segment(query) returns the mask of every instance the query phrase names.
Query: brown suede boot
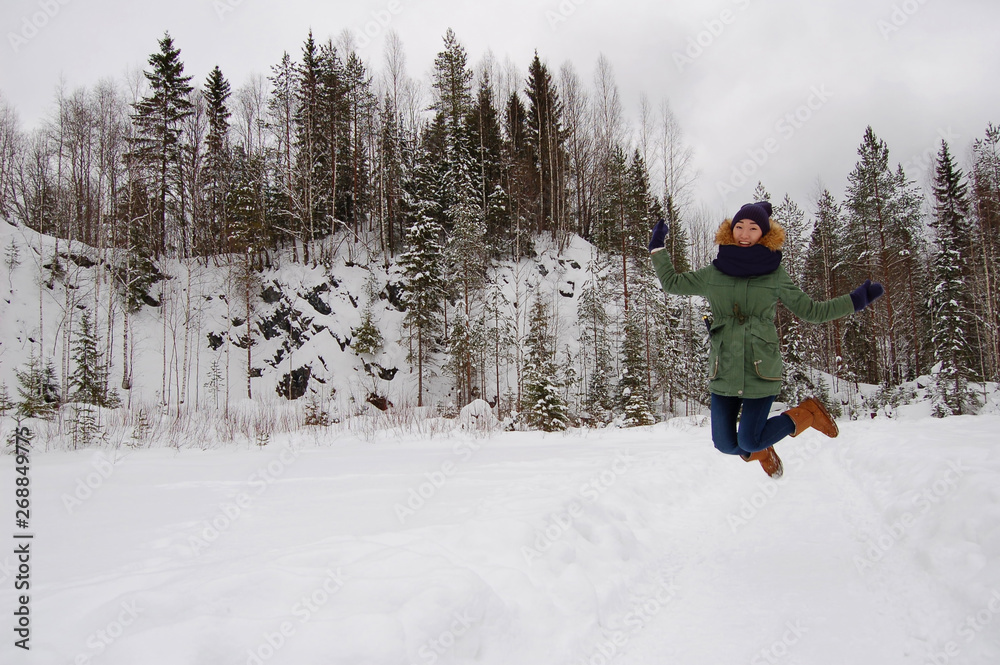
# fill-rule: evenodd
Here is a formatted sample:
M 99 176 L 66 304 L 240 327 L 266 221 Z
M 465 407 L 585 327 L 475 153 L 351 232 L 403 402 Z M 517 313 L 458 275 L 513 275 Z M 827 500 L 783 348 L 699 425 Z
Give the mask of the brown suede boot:
M 776 479 L 780 478 L 783 474 L 783 464 L 772 446 L 760 451 L 753 453 L 748 456 L 741 456 L 744 461 L 759 461 L 763 469 L 771 478 Z
M 797 436 L 807 429 L 811 427 L 832 438 L 838 436 L 839 429 L 836 423 L 822 404 L 813 397 L 808 397 L 798 406 L 783 412 L 790 417 L 795 425 L 795 431 L 791 436 Z

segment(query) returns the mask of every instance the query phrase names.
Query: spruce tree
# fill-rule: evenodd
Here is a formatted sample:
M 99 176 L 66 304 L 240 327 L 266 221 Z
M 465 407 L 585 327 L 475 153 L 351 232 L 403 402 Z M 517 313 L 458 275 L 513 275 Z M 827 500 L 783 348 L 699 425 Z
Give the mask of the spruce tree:
M 73 405 L 69 424 L 73 449 L 87 447 L 102 441 L 106 438 L 106 434 L 99 424 L 96 410 L 93 405 L 86 403 L 79 403 Z
M 370 356 L 376 354 L 383 346 L 384 340 L 375 322 L 371 305 L 370 304 L 363 309 L 362 318 L 359 328 L 354 331 L 351 346 L 357 353 Z
M 474 167 L 477 200 L 483 212 L 485 235 L 484 239 L 494 257 L 499 257 L 503 251 L 507 228 L 506 219 L 507 211 L 505 203 L 507 196 L 502 180 L 503 170 L 502 156 L 503 152 L 503 140 L 498 111 L 495 107 L 492 86 L 487 72 L 479 82 L 478 93 L 467 123 L 469 128 Z
M 557 380 L 557 370 L 553 350 L 554 340 L 550 332 L 548 308 L 543 300 L 536 296 L 533 302 L 529 317 L 529 333 L 525 341 L 526 353 L 524 368 L 524 387 L 522 399 L 522 412 L 526 423 L 529 427 L 549 432 L 565 430 L 569 424 L 568 408 L 561 394 L 560 386 Z
M 204 96 L 206 101 L 208 120 L 208 133 L 206 139 L 205 168 L 204 176 L 208 219 L 203 251 L 215 253 L 227 251 L 223 241 L 228 237 L 229 230 L 225 223 L 226 219 L 225 202 L 227 190 L 227 177 L 230 169 L 229 134 L 229 122 L 230 112 L 226 104 L 231 93 L 230 85 L 217 65 L 209 75 L 204 86 Z
M 464 313 L 460 311 L 454 318 L 448 338 L 448 360 L 446 368 L 453 377 L 457 395 L 457 402 L 460 407 L 470 403 L 475 396 L 474 375 L 475 359 L 478 353 L 480 345 L 472 325 Z
M 1000 269 L 1000 164 L 1000 128 L 992 123 L 987 126 L 984 137 L 973 141 L 973 162 L 971 174 L 975 229 L 972 250 L 974 269 L 977 277 L 974 283 L 977 307 L 977 330 L 982 340 L 980 344 L 982 375 L 993 381 L 1000 381 Z
M 778 324 L 784 368 L 782 388 L 780 398 L 789 403 L 797 403 L 807 396 L 812 395 L 816 388 L 808 366 L 806 334 L 803 323 L 783 306 L 778 306 Z M 794 283 L 801 284 L 804 271 L 806 244 L 806 224 L 804 211 L 787 195 L 774 209 L 774 218 L 785 229 L 785 240 L 782 250 L 782 265 Z
M 549 231 L 555 239 L 565 204 L 565 187 L 562 176 L 566 159 L 564 149 L 565 135 L 562 125 L 562 105 L 555 85 L 546 65 L 542 63 L 536 50 L 533 60 L 529 65 L 526 92 L 529 102 L 527 115 L 526 136 L 532 155 L 532 176 L 538 182 L 537 201 L 532 211 L 537 232 Z
M 604 275 L 607 268 L 602 259 L 598 258 L 589 267 L 591 278 L 582 288 L 577 307 L 577 319 L 580 329 L 580 343 L 584 366 L 586 384 L 583 408 L 596 423 L 608 423 L 613 419 L 614 401 L 610 389 L 613 373 L 608 329 L 611 319 L 605 307 L 611 296 Z
M 398 259 L 403 273 L 403 297 L 407 307 L 406 320 L 416 336 L 416 361 L 418 372 L 418 406 L 423 406 L 423 392 L 424 366 L 432 349 L 435 335 L 440 333 L 440 316 L 446 285 L 442 260 L 443 250 L 442 242 L 443 230 L 437 219 L 437 208 L 434 199 L 435 183 L 430 155 L 423 149 L 411 177 L 407 180 L 409 219 L 406 240 L 406 250 Z
M 508 222 L 505 238 L 510 257 L 514 260 L 534 256 L 534 247 L 531 222 L 538 195 L 538 182 L 533 176 L 533 159 L 527 137 L 527 111 L 516 90 L 510 95 L 505 108 L 504 123 L 506 138 L 504 149 L 504 187 L 507 197 L 506 206 Z
M 803 263 L 802 289 L 818 300 L 828 300 L 849 290 L 844 274 L 845 259 L 843 255 L 846 231 L 839 205 L 828 190 L 824 190 L 818 200 L 816 216 Z M 828 323 L 811 326 L 807 335 L 807 362 L 832 375 L 838 371 L 839 361 L 843 354 L 841 345 L 843 321 L 839 319 Z
M 850 355 L 847 359 L 864 372 L 859 376 L 864 382 L 897 385 L 914 374 L 921 368 L 920 283 L 919 257 L 922 251 L 922 239 L 919 232 L 921 199 L 900 168 L 893 172 L 889 164 L 889 148 L 868 126 L 858 151 L 860 159 L 850 175 L 845 204 L 847 223 L 845 254 L 848 264 L 848 278 L 853 286 L 869 278 L 885 285 L 885 295 L 876 308 L 870 308 L 860 315 L 867 323 L 860 339 L 850 341 L 846 348 Z
M 0 385 L 0 417 L 6 416 L 9 411 L 13 410 L 16 406 L 11 397 L 6 382 L 2 382 Z
M 970 298 L 971 289 L 965 274 L 965 267 L 968 262 L 969 233 L 968 220 L 969 207 L 967 189 L 961 170 L 955 166 L 946 143 L 942 142 L 936 165 L 934 185 L 935 208 L 932 222 L 936 243 L 932 265 L 934 286 L 931 293 L 932 339 L 935 363 L 939 365 L 936 380 L 935 416 L 957 415 L 975 412 L 976 397 L 968 384 L 973 377 L 976 352 L 970 339 L 975 326 L 972 304 Z
M 646 361 L 646 351 L 638 306 L 629 310 L 626 316 L 624 336 L 622 347 L 623 356 L 622 371 L 618 384 L 618 396 L 624 417 L 623 424 L 627 427 L 650 425 L 656 421 L 652 413 L 648 391 L 648 365 Z
M 330 121 L 329 100 L 323 100 L 323 92 L 331 87 L 329 81 L 323 86 L 324 60 L 310 30 L 302 49 L 302 59 L 296 69 L 294 115 L 294 156 L 291 217 L 303 242 L 303 262 L 309 262 L 312 256 L 311 242 L 322 236 L 327 224 L 327 214 L 330 210 L 330 186 L 332 169 L 330 165 L 330 145 L 326 138 L 330 132 L 323 127 L 324 119 Z M 328 77 L 330 68 L 328 57 L 326 70 Z
M 168 32 L 159 42 L 160 50 L 149 57 L 150 71 L 144 71 L 151 93 L 134 105 L 133 121 L 136 129 L 132 153 L 148 170 L 154 185 L 153 238 L 151 243 L 155 255 L 159 256 L 166 250 L 168 238 L 168 205 L 181 195 L 180 169 L 182 121 L 193 113 L 193 106 L 188 96 L 193 89 L 190 76 L 184 76 L 179 49 L 175 48 Z
M 225 375 L 223 374 L 218 357 L 212 361 L 209 368 L 208 377 L 205 387 L 210 391 L 214 398 L 215 408 L 218 409 L 219 405 L 219 394 L 223 388 Z M 145 415 L 141 410 L 140 415 Z
M 18 391 L 20 398 L 18 405 L 18 415 L 22 417 L 36 417 L 51 418 L 61 402 L 58 381 L 51 359 L 43 366 L 40 358 L 32 353 L 28 359 L 26 368 L 15 370 L 15 375 L 19 382 Z
M 94 327 L 89 309 L 84 309 L 80 317 L 79 328 L 73 342 L 71 353 L 75 367 L 70 379 L 71 401 L 105 407 L 117 407 L 117 400 L 114 395 L 109 394 L 107 369 L 103 362 L 96 331 Z
M 344 113 L 343 134 L 341 140 L 341 163 L 337 168 L 337 181 L 334 212 L 336 218 L 349 224 L 353 230 L 357 230 L 371 204 L 372 193 L 369 186 L 371 169 L 369 140 L 371 120 L 378 106 L 377 99 L 372 91 L 372 80 L 364 63 L 356 52 L 352 51 L 347 54 L 343 70 L 343 105 Z

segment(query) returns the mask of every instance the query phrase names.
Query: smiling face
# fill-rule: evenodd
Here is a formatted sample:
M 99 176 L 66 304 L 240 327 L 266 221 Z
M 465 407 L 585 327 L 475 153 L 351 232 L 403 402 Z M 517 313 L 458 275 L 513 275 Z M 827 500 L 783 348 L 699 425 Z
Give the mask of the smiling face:
M 757 223 L 747 219 L 736 221 L 732 229 L 733 236 L 739 246 L 744 247 L 749 247 L 755 245 L 759 241 L 763 234 Z

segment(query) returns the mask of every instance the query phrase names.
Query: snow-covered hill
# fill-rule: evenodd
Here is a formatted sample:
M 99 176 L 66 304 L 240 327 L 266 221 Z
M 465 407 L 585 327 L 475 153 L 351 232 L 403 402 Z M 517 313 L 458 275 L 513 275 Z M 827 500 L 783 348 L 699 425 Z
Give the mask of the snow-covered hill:
M 83 308 L 93 311 L 103 348 L 111 350 L 111 387 L 123 386 L 125 348 L 132 365 L 130 389 L 121 393 L 127 404 L 166 404 L 172 412 L 181 404 L 212 408 L 230 402 L 248 397 L 247 366 L 251 366 L 250 391 L 256 401 L 313 394 L 335 418 L 364 411 L 368 399 L 377 395 L 399 406 L 417 404 L 417 376 L 408 357 L 410 352 L 396 268 L 384 269 L 380 261 L 362 261 L 344 251 L 326 265 L 308 266 L 275 256 L 275 264 L 263 271 L 253 289 L 252 332 L 254 340 L 249 359 L 243 339 L 247 332 L 244 288 L 234 276 L 239 270 L 215 263 L 160 261 L 157 278 L 146 292 L 143 305 L 129 320 L 128 341 L 125 337 L 125 316 L 110 273 L 123 259 L 110 253 L 105 263 L 95 249 L 66 242 L 0 221 L 0 248 L 15 247 L 18 265 L 5 271 L 0 302 L 0 379 L 16 397 L 15 370 L 22 368 L 42 338 L 46 360 L 51 360 L 60 379 L 72 367 L 67 349 Z M 500 265 L 492 281 L 499 285 L 500 305 L 515 323 L 522 339 L 528 327 L 524 316 L 537 293 L 551 302 L 561 349 L 576 350 L 576 303 L 593 257 L 593 248 L 577 236 L 561 252 L 539 240 L 536 259 Z M 444 408 L 454 401 L 453 378 L 443 371 L 446 359 L 440 356 L 424 377 L 424 403 Z M 385 344 L 373 355 L 359 353 L 350 345 L 368 306 Z M 502 395 L 517 381 L 514 365 L 506 362 L 499 382 Z M 490 401 L 496 400 L 495 375 L 489 379 Z
M 573 431 L 557 435 L 458 431 L 433 436 L 396 429 L 353 431 L 342 425 L 277 437 L 263 449 L 51 451 L 32 455 L 31 652 L 12 647 L 14 556 L 8 546 L 0 558 L 6 638 L 0 647 L 1 662 L 172 665 L 358 665 L 434 664 L 531 665 L 774 663 L 877 665 L 988 664 L 1000 661 L 1000 416 L 936 419 L 912 416 L 842 423 L 842 436 L 833 442 L 812 431 L 780 444 L 787 475 L 775 483 L 754 466 L 714 452 L 703 419 L 678 419 L 648 428 Z M 13 457 L 0 456 L 3 495 L 12 497 Z M 13 500 L 4 498 L 4 522 L 13 525 Z

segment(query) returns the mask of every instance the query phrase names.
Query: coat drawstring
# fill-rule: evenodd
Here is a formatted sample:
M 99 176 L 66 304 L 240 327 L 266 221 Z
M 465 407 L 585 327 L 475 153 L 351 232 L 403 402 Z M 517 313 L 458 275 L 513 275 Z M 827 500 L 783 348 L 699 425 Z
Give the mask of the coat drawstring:
M 742 313 L 738 303 L 734 303 L 733 308 L 733 313 L 739 324 L 742 325 L 746 323 L 747 316 Z

